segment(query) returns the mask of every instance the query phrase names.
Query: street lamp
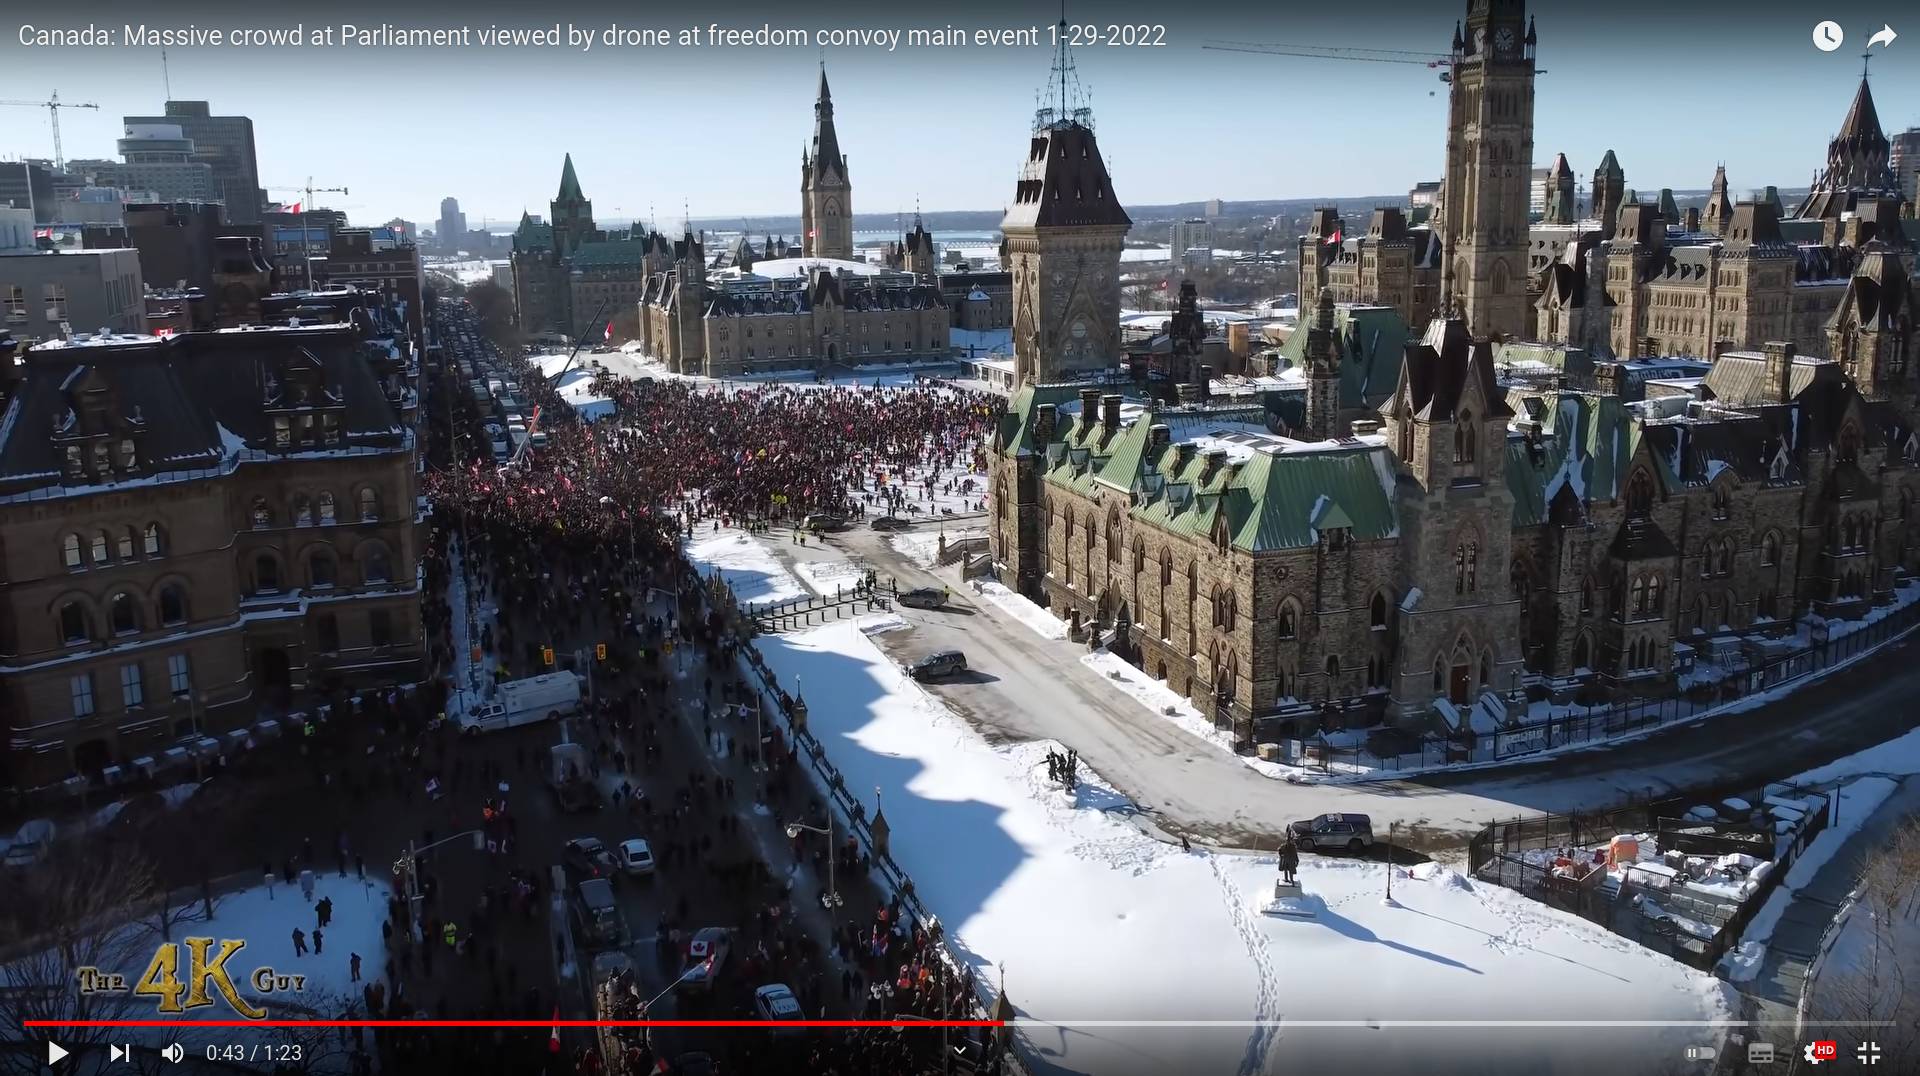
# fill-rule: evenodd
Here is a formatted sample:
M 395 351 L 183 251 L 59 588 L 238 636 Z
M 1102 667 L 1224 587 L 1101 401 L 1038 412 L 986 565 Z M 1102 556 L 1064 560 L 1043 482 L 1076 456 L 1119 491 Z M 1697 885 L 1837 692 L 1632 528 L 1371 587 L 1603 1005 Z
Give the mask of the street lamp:
M 834 842 L 833 819 L 830 809 L 827 815 L 828 826 L 824 829 L 796 822 L 786 823 L 785 832 L 790 839 L 797 839 L 802 831 L 826 835 L 829 841 L 829 883 L 828 892 L 822 896 L 823 908 L 834 909 L 843 906 L 844 902 L 838 893 L 835 877 L 837 850 Z
M 418 884 L 418 856 L 431 849 L 466 837 L 473 837 L 476 850 L 484 847 L 484 830 L 477 828 L 458 833 L 418 848 L 411 839 L 407 849 L 394 865 L 395 872 L 403 874 L 406 880 L 408 904 L 408 922 L 406 927 L 411 937 L 418 918 L 414 911 L 415 904 L 422 899 Z

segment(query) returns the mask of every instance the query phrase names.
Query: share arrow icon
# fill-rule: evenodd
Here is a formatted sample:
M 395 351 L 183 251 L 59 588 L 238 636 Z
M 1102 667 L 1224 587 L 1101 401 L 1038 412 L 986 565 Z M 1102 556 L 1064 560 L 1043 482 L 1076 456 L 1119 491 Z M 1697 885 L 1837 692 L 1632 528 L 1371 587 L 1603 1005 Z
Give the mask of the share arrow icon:
M 1890 46 L 1897 37 L 1897 33 L 1889 25 L 1883 24 L 1883 28 L 1871 36 L 1868 42 L 1868 47 L 1878 44 L 1883 47 Z

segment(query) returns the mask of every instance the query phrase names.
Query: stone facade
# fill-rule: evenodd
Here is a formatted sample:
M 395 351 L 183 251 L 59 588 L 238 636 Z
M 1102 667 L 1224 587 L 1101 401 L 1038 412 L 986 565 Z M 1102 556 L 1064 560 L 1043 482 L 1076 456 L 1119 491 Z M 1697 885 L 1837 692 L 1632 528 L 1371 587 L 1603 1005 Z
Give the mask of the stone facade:
M 401 313 L 349 288 L 254 300 L 253 326 L 159 337 L 111 337 L 28 351 L 8 392 L 9 420 L 0 443 L 0 532 L 4 532 L 5 609 L 0 618 L 0 698 L 8 715 L 7 784 L 28 789 L 117 766 L 129 772 L 175 745 L 249 726 L 262 710 L 281 711 L 323 688 L 417 681 L 424 675 L 416 523 L 416 363 Z

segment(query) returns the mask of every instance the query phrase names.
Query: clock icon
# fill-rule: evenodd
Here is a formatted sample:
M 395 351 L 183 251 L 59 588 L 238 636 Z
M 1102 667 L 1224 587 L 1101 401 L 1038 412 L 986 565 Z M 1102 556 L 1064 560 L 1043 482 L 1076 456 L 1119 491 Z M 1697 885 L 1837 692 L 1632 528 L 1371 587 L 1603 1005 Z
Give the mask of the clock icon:
M 1837 22 L 1830 20 L 1818 22 L 1813 30 L 1812 39 L 1815 47 L 1824 52 L 1832 52 L 1840 48 L 1844 41 L 1844 31 Z

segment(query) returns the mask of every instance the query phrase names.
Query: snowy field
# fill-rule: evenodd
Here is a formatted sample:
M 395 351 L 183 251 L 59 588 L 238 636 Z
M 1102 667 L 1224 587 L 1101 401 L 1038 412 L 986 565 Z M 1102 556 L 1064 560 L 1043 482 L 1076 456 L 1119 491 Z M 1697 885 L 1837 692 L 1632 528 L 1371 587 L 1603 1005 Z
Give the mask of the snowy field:
M 1400 868 L 1393 907 L 1381 902 L 1387 867 L 1368 860 L 1308 858 L 1301 879 L 1320 907 L 1312 922 L 1262 915 L 1275 870 L 1272 857 L 1190 852 L 1142 831 L 1132 805 L 1083 766 L 1081 787 L 1072 797 L 1047 784 L 1041 742 L 993 747 L 898 670 L 852 621 L 756 643 L 784 683 L 806 682 L 812 728 L 853 789 L 881 788 L 896 857 L 985 984 L 1004 983 L 1022 1020 L 1023 1050 L 1040 1071 L 1108 1076 L 1326 1071 L 1477 1073 L 1503 1068 L 1538 1073 L 1661 1071 L 1688 1046 L 1717 1038 L 1698 1028 L 1647 1027 L 1628 1030 L 1407 1028 L 1393 1022 L 1473 1019 L 1676 1021 L 1728 1018 L 1727 994 L 1717 981 L 1587 923 L 1497 887 L 1475 885 L 1440 867 Z M 1228 1021 L 1228 1026 L 1138 1026 L 1137 1021 Z
M 783 602 L 808 596 L 807 590 L 768 548 L 741 530 L 724 528 L 717 532 L 696 527 L 695 537 L 686 543 L 685 554 L 704 578 L 717 570 L 733 589 L 736 601 L 742 604 L 761 604 Z

